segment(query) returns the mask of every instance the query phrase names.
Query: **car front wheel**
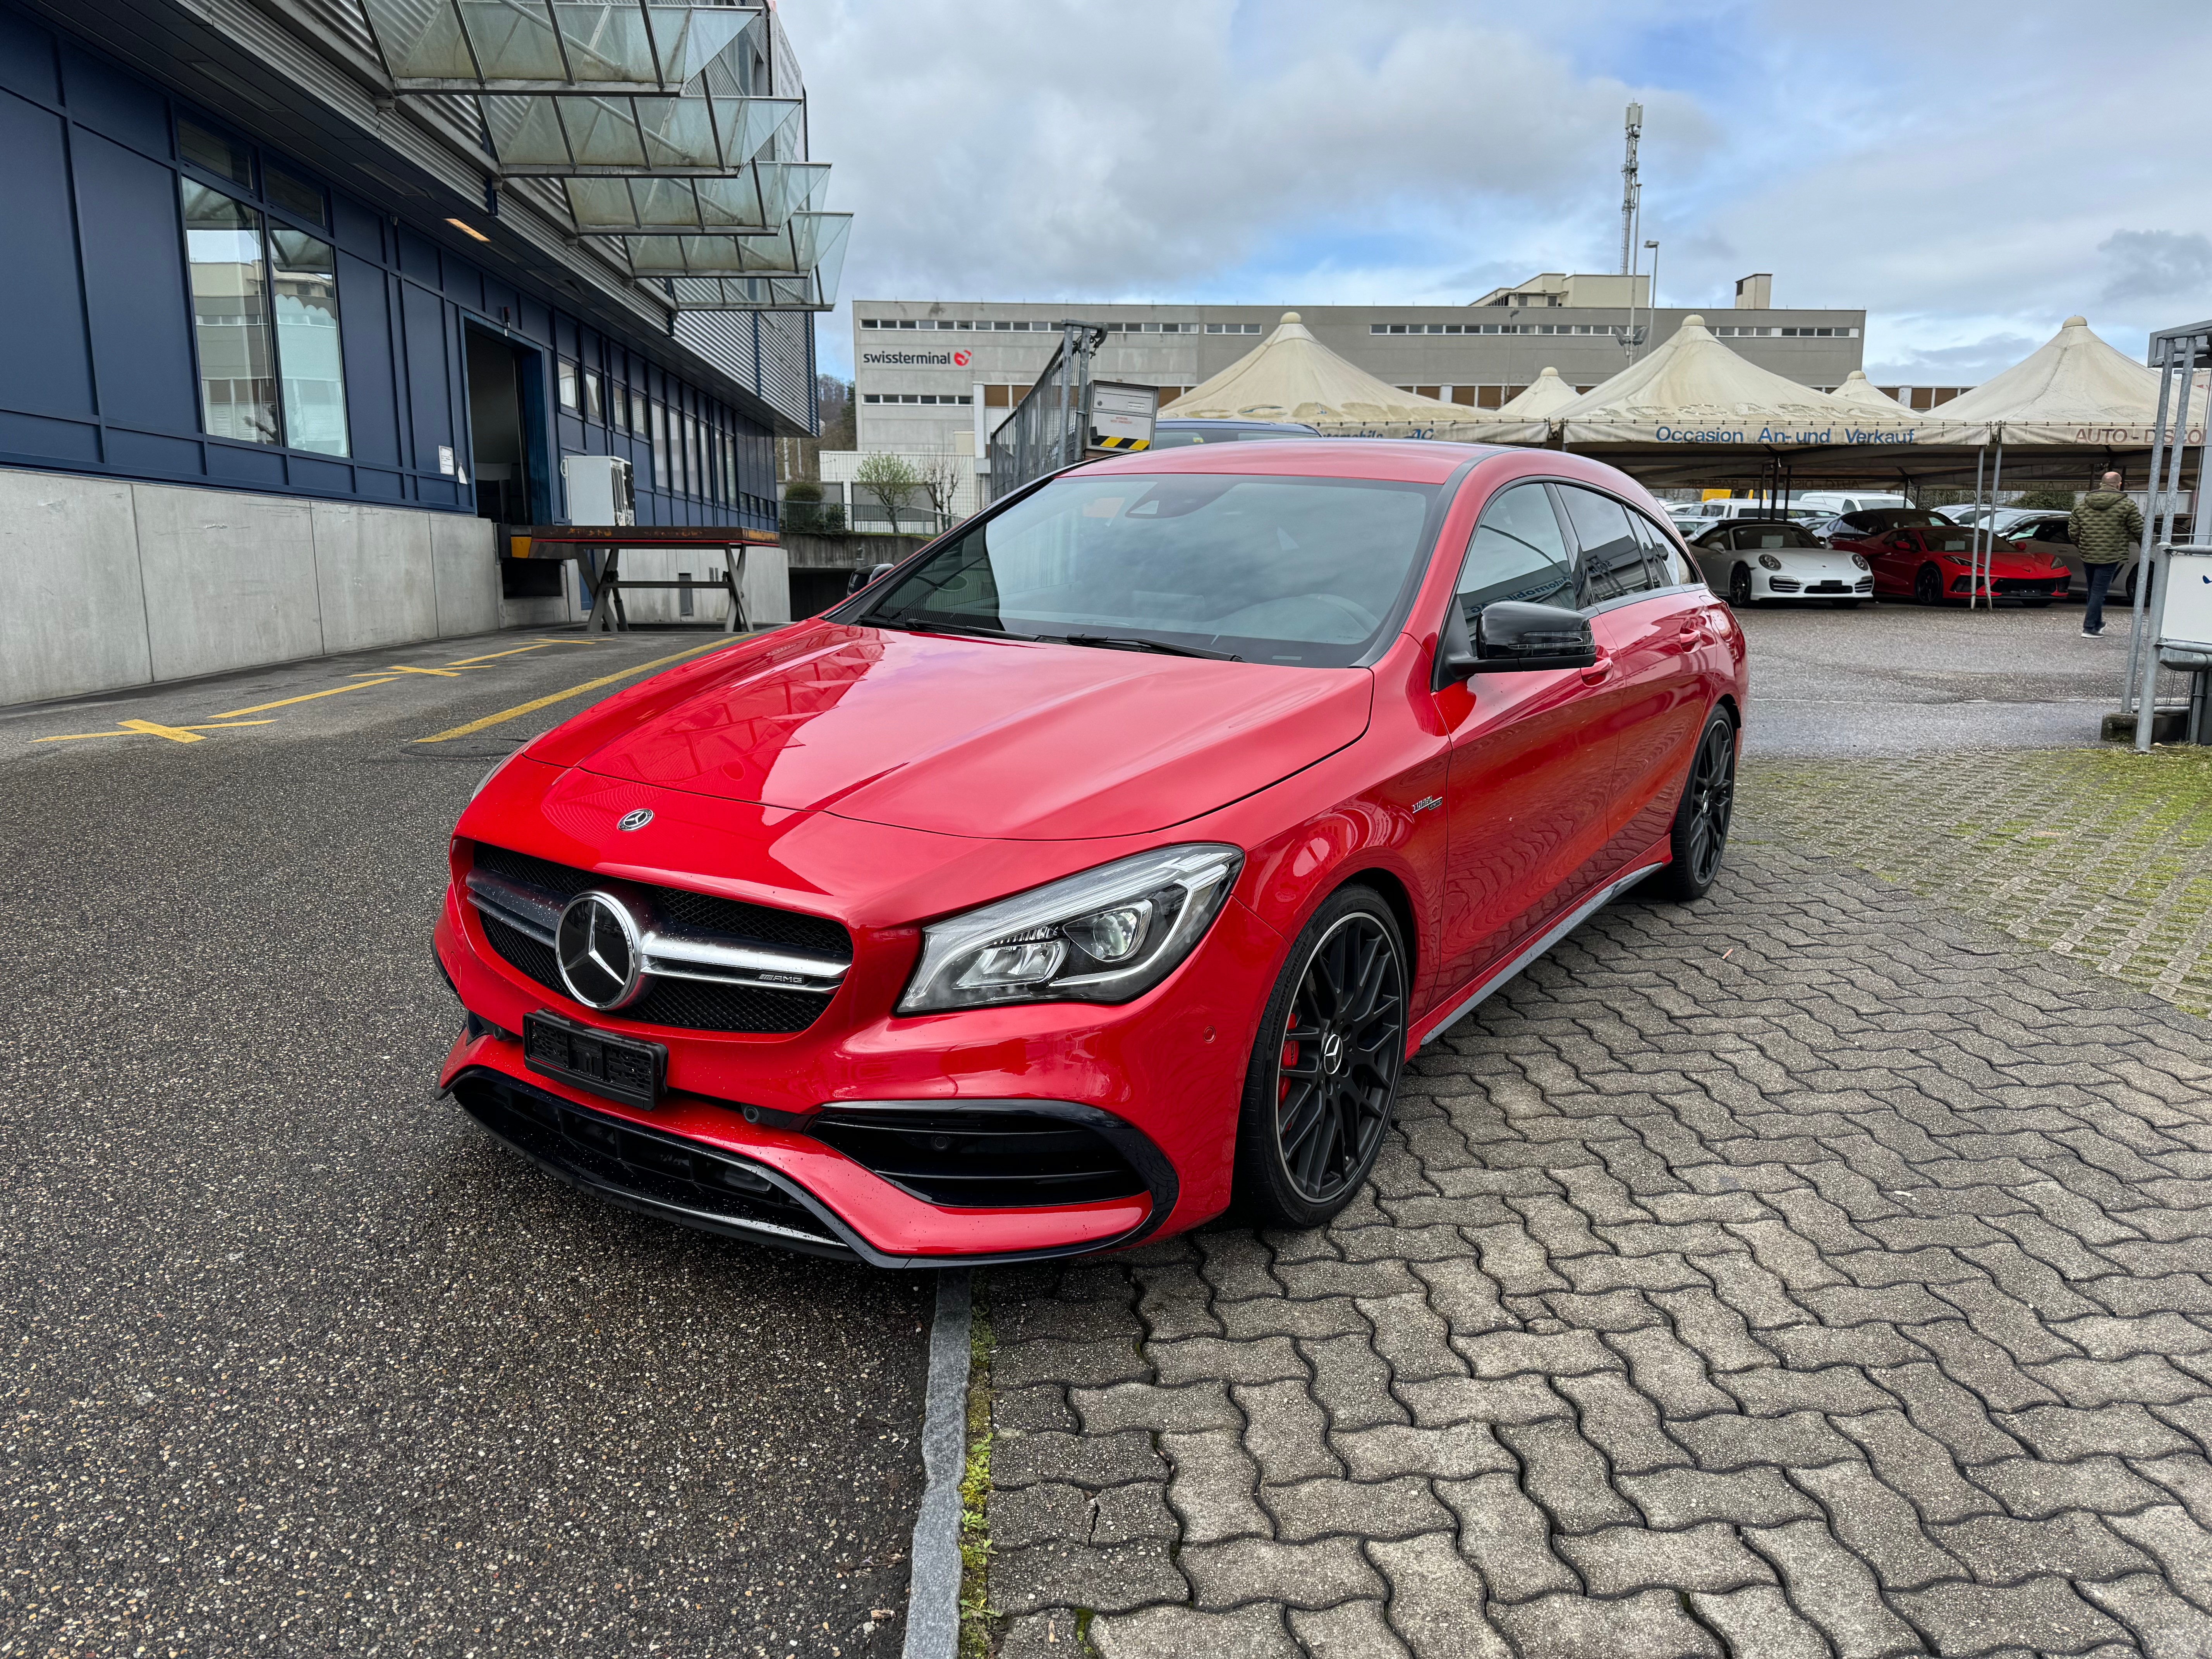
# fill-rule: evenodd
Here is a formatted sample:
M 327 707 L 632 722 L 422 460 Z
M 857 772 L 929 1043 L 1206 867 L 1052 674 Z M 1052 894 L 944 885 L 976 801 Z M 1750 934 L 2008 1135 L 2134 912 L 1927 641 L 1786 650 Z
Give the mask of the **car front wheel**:
M 1395 919 L 1377 895 L 1364 887 L 1348 887 L 1332 896 L 1298 936 L 1266 1009 L 1249 1069 L 1237 1132 L 1236 1188 L 1240 1210 L 1256 1224 L 1303 1230 L 1324 1225 L 1350 1201 L 1372 1169 L 1394 1110 L 1407 1042 L 1407 979 L 1404 946 Z
M 1732 817 L 1736 769 L 1735 724 L 1726 708 L 1716 708 L 1709 718 L 1695 750 L 1670 834 L 1671 862 L 1650 880 L 1660 896 L 1686 903 L 1702 898 L 1717 878 Z
M 1739 564 L 1732 571 L 1729 582 L 1729 597 L 1731 605 L 1739 607 L 1747 607 L 1753 604 L 1752 578 L 1748 566 Z
M 1924 605 L 1936 605 L 1942 603 L 1943 592 L 1941 572 L 1933 565 L 1924 565 L 1916 573 L 1913 587 L 1913 596 L 1916 603 Z

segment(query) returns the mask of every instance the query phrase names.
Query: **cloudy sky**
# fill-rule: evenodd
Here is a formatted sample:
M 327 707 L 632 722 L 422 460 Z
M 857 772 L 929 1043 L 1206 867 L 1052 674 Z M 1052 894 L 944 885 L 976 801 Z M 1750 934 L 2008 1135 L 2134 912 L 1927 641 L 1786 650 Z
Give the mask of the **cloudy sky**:
M 2116 346 L 2140 356 L 2147 328 L 2212 315 L 2212 118 L 2201 90 L 2212 76 L 2212 29 L 2200 0 L 2059 7 L 2042 0 L 1859 0 L 1859 3 L 1625 4 L 1602 0 L 780 0 L 809 83 L 813 154 L 835 163 L 832 205 L 858 214 L 842 292 L 863 299 L 1453 304 L 1543 270 L 1618 270 L 1621 111 L 1632 96 L 1645 105 L 1644 234 L 1662 240 L 1659 303 L 1726 307 L 1735 276 L 1770 270 L 1778 305 L 1865 307 L 1867 368 L 1876 380 L 1971 384 L 2018 359 L 2076 310 Z M 844 307 L 820 330 L 824 367 L 849 373 L 850 325 Z

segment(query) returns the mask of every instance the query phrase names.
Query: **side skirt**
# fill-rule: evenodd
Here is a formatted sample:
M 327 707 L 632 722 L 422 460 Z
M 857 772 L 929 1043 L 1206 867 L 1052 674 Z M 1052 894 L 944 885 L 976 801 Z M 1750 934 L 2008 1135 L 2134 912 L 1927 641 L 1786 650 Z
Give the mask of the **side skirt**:
M 1440 1017 L 1432 1017 L 1425 1033 L 1416 1039 L 1413 1048 L 1425 1047 L 1461 1020 L 1606 904 L 1665 865 L 1666 860 L 1657 860 L 1632 871 L 1600 890 L 1487 976 L 1475 990 Z

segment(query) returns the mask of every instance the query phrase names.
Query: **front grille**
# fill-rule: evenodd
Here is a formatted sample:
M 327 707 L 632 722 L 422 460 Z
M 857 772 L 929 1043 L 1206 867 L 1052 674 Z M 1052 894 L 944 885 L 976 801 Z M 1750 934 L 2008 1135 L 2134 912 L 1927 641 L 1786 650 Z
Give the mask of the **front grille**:
M 485 1128 L 561 1178 L 613 1201 L 686 1225 L 821 1254 L 850 1255 L 852 1251 L 825 1223 L 764 1176 L 749 1161 L 595 1111 L 484 1067 L 465 1071 L 452 1086 L 455 1097 Z
M 628 1022 L 677 1029 L 730 1033 L 787 1035 L 807 1029 L 827 1005 L 828 999 L 819 994 L 690 981 L 656 978 L 638 1000 L 612 1013 L 590 1010 L 592 1019 L 615 1024 Z M 562 981 L 552 949 L 480 909 L 477 914 L 489 941 L 501 956 L 531 979 L 566 998 L 570 994 Z
M 1024 1109 L 891 1106 L 825 1109 L 806 1130 L 883 1178 L 933 1205 L 1001 1208 L 1075 1204 L 1139 1195 L 1146 1184 L 1118 1151 L 1095 1130 L 1066 1118 Z
M 2016 593 L 2024 594 L 2054 593 L 2063 591 L 2067 584 L 2065 579 L 1996 579 L 1991 585 L 1999 594 Z
M 828 1006 L 830 997 L 821 993 L 655 976 L 638 1000 L 612 1014 L 592 1012 L 594 1020 L 733 1034 L 787 1035 L 806 1030 Z M 808 949 L 851 961 L 851 942 L 843 927 L 833 921 L 669 887 L 652 887 L 655 906 L 672 922 L 738 940 Z M 477 868 L 544 890 L 565 901 L 597 884 L 600 878 L 587 872 L 481 843 L 473 851 Z M 493 950 L 526 976 L 563 997 L 568 996 L 551 947 L 511 926 L 479 904 L 476 911 Z
M 708 932 L 730 934 L 765 944 L 794 946 L 850 961 L 853 945 L 845 928 L 834 921 L 666 886 L 648 888 L 658 907 L 672 921 Z M 472 856 L 477 867 L 570 897 L 601 884 L 606 877 L 479 842 Z
M 1770 590 L 1776 592 L 1795 592 L 1800 590 L 1800 583 L 1795 580 L 1772 576 L 1769 580 Z
M 1850 586 L 1842 580 L 1830 580 L 1810 584 L 1806 591 L 1812 593 L 1826 594 L 1843 594 L 1850 591 Z

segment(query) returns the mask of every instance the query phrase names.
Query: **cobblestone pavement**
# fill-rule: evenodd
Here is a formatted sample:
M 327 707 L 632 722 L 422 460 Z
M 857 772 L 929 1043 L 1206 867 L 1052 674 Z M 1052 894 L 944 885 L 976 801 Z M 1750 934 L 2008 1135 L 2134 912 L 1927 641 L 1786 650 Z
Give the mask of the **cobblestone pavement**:
M 2212 750 L 2166 747 L 2146 756 L 2112 749 L 1975 753 L 1907 760 L 1757 760 L 1747 762 L 1745 793 L 1755 815 L 1739 833 L 1816 848 L 1993 923 L 2010 933 L 2145 988 L 2197 1013 L 2212 1012 Z
M 990 1586 L 1002 1656 L 1819 1656 L 2212 1653 L 2212 1028 L 2169 1006 L 1847 868 L 1747 843 L 1703 905 L 1616 904 L 1425 1054 L 1407 1076 L 1397 1126 L 1369 1190 L 1327 1231 L 1285 1236 L 1220 1227 L 1111 1260 L 992 1273 L 996 1353 Z

